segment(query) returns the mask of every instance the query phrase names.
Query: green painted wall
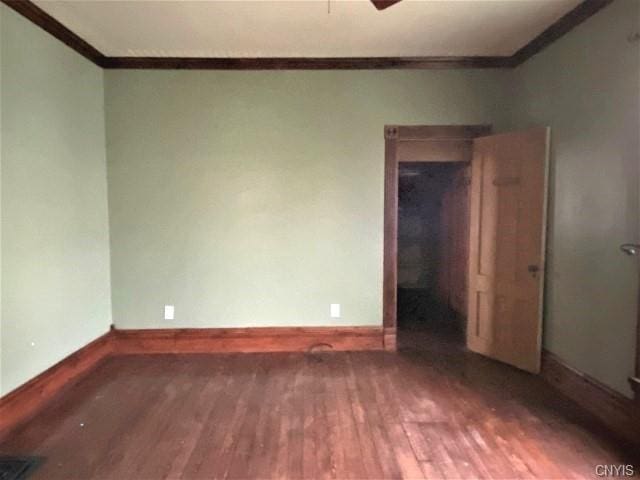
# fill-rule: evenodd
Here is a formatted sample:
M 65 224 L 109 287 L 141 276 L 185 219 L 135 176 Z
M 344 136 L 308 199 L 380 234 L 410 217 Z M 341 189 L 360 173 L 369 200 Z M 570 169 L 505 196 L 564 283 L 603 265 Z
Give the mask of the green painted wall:
M 1 143 L 2 311 L 2 392 L 6 393 L 107 331 L 111 322 L 104 119 L 103 74 L 101 70 L 43 31 L 1 4 L 1 117 Z
M 514 125 L 520 127 L 546 123 L 552 127 L 552 167 L 548 269 L 544 345 L 571 365 L 622 392 L 632 394 L 626 379 L 633 373 L 638 268 L 637 260 L 623 255 L 618 248 L 621 243 L 638 241 L 640 212 L 638 207 L 640 106 L 640 44 L 627 42 L 627 36 L 639 30 L 639 2 L 632 0 L 618 0 L 516 70 L 513 75 Z
M 2 374 L 3 369 L 2 364 L 3 351 L 2 342 L 2 259 L 2 149 L 2 108 L 2 86 L 3 68 L 2 55 L 3 33 L 4 29 L 3 26 L 4 22 L 2 18 L 4 15 L 4 8 L 0 8 L 0 397 L 4 391 L 3 387 Z
M 461 71 L 267 72 L 160 71 L 106 71 L 106 105 L 114 319 L 117 328 L 290 326 L 319 325 L 382 325 L 382 280 L 384 124 L 443 124 L 502 123 L 506 113 L 500 106 L 507 78 L 503 71 Z M 176 320 L 163 321 L 163 304 L 176 305 Z M 342 319 L 329 318 L 329 303 L 342 304 Z
M 283 325 L 377 325 L 381 324 L 383 170 L 383 124 L 448 124 L 493 123 L 497 130 L 547 124 L 552 127 L 552 168 L 545 346 L 570 364 L 628 395 L 626 379 L 633 369 L 638 264 L 618 252 L 618 244 L 639 239 L 639 216 L 640 51 L 625 38 L 638 28 L 639 2 L 619 0 L 515 71 L 208 72 L 204 71 L 113 71 L 103 72 L 2 5 L 0 164 L 1 346 L 2 392 L 7 392 L 107 330 L 112 316 L 119 328 L 260 326 Z M 105 157 L 105 120 L 109 186 L 112 288 L 110 299 Z M 176 320 L 162 320 L 163 304 L 176 305 Z M 329 303 L 342 303 L 342 319 L 329 319 Z

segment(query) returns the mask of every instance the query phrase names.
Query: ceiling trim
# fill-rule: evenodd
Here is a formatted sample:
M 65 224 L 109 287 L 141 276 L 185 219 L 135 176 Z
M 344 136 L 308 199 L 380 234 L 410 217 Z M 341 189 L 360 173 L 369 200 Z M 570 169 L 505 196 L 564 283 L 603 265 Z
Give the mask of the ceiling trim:
M 566 34 L 615 0 L 585 0 L 559 19 L 510 57 L 513 62 L 513 67 L 520 65 Z
M 522 64 L 609 4 L 615 0 L 585 0 L 555 22 L 514 54 L 510 56 L 392 57 L 268 57 L 252 58 L 230 57 L 109 57 L 105 55 L 29 0 L 0 0 L 2 2 L 37 25 L 95 64 L 106 69 L 199 69 L 222 70 L 334 70 L 385 69 L 442 69 L 465 68 L 513 68 Z
M 5 4 L 77 52 L 97 65 L 102 66 L 101 62 L 106 57 L 99 51 L 47 13 L 29 0 L 0 0 Z
M 502 68 L 509 67 L 510 57 L 473 56 L 475 57 L 314 57 L 302 57 L 218 58 L 210 57 L 206 58 L 174 57 L 105 57 L 103 67 L 109 69 L 203 69 L 226 70 L 287 70 L 291 69 L 324 70 L 338 69 L 343 70 L 374 69 L 437 69 L 460 68 Z

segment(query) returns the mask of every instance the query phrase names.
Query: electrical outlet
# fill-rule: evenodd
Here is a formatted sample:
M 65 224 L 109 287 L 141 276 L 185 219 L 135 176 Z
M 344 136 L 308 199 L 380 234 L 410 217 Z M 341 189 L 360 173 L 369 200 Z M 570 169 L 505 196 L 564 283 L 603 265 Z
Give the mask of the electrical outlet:
M 175 316 L 175 309 L 173 305 L 165 305 L 164 308 L 164 319 L 167 320 L 174 320 Z
M 341 308 L 340 304 L 330 304 L 330 314 L 331 318 L 340 318 L 341 316 Z

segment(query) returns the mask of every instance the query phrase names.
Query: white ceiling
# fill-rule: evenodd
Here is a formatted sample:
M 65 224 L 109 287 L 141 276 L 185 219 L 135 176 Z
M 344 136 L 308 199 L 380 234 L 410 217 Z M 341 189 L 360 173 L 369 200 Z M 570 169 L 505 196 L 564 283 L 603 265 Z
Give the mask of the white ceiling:
M 579 4 L 581 0 L 405 0 L 383 11 L 377 11 L 368 0 L 236 0 L 215 1 L 161 0 L 34 0 L 37 5 L 107 56 L 246 57 L 360 57 L 409 56 L 509 56 L 535 37 L 556 20 Z

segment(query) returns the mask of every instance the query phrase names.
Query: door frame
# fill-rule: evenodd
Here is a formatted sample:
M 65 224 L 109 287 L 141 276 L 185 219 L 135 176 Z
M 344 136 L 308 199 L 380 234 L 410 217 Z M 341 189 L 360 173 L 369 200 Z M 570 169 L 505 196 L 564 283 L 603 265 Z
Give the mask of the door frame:
M 637 405 L 640 409 L 640 274 L 639 276 L 637 303 L 636 336 L 635 369 L 634 376 L 628 379 L 630 385 L 634 393 L 634 399 Z
M 385 350 L 395 351 L 397 347 L 397 307 L 398 201 L 398 168 L 400 162 L 441 162 L 443 153 L 451 155 L 454 159 L 449 161 L 471 161 L 473 138 L 492 134 L 492 126 L 488 124 L 481 125 L 422 125 L 416 126 L 384 125 L 385 149 L 384 192 L 384 229 L 383 252 L 383 340 Z

